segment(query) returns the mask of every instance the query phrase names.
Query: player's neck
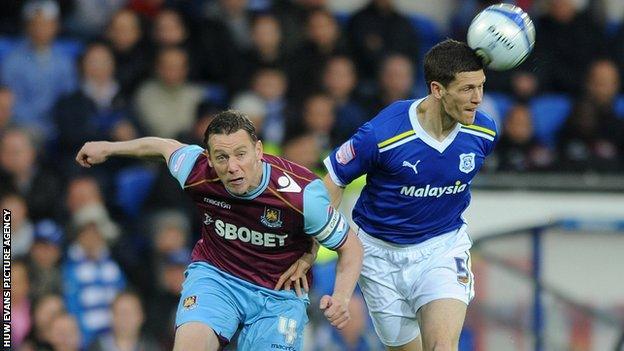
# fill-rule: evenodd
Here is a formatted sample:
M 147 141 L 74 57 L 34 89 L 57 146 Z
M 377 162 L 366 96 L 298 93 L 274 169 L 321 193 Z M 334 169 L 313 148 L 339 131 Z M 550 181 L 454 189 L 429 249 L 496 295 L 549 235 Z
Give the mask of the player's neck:
M 439 141 L 443 141 L 451 132 L 455 128 L 457 121 L 455 120 L 446 113 L 440 101 L 430 96 L 422 102 L 418 107 L 417 112 L 417 117 L 419 122 L 422 127 L 430 136 Z

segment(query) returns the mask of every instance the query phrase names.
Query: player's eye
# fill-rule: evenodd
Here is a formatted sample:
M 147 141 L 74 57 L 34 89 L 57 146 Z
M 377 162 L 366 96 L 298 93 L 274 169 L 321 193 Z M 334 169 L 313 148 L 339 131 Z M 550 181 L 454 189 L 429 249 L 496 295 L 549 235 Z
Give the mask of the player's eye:
M 222 162 L 226 160 L 226 157 L 224 155 L 220 155 L 216 157 L 216 159 L 217 161 Z

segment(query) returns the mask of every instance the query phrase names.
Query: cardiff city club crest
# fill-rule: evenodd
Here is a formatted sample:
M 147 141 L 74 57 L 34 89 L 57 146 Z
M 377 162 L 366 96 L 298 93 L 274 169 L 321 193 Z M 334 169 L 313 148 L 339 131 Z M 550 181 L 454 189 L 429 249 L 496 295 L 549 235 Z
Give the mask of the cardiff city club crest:
M 278 209 L 267 207 L 265 207 L 265 210 L 263 215 L 261 218 L 261 223 L 268 227 L 272 228 L 276 228 L 281 227 L 283 223 L 281 219 L 281 211 Z
M 459 157 L 460 160 L 459 165 L 459 170 L 463 172 L 464 173 L 470 173 L 475 167 L 475 153 L 469 153 L 467 154 L 460 154 Z

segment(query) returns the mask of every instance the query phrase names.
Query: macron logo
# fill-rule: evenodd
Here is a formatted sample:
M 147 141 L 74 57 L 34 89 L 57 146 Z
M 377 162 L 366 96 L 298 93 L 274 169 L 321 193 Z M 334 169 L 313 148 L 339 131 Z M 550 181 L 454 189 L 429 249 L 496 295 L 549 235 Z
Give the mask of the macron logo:
M 402 166 L 411 168 L 415 172 L 413 173 L 418 174 L 417 167 L 417 165 L 422 161 L 418 160 L 415 164 L 411 164 L 411 163 L 407 161 L 403 161 L 403 162 Z
M 276 190 L 280 192 L 285 192 L 298 193 L 302 191 L 302 189 L 294 180 L 291 176 L 286 173 L 284 173 L 284 175 L 278 178 L 278 185 L 282 188 L 280 188 Z

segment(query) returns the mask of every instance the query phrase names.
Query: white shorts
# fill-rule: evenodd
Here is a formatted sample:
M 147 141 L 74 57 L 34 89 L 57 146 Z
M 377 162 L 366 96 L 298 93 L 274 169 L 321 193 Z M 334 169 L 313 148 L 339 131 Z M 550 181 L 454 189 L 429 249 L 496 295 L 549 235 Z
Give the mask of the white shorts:
M 364 259 L 359 284 L 373 321 L 376 332 L 383 343 L 388 346 L 398 346 L 406 344 L 420 335 L 420 331 L 416 315 L 420 307 L 432 301 L 447 298 L 456 299 L 468 304 L 474 296 L 474 276 L 470 269 L 470 250 L 472 243 L 464 227 L 415 245 L 395 245 L 373 237 L 359 230 L 358 234 L 364 249 Z

